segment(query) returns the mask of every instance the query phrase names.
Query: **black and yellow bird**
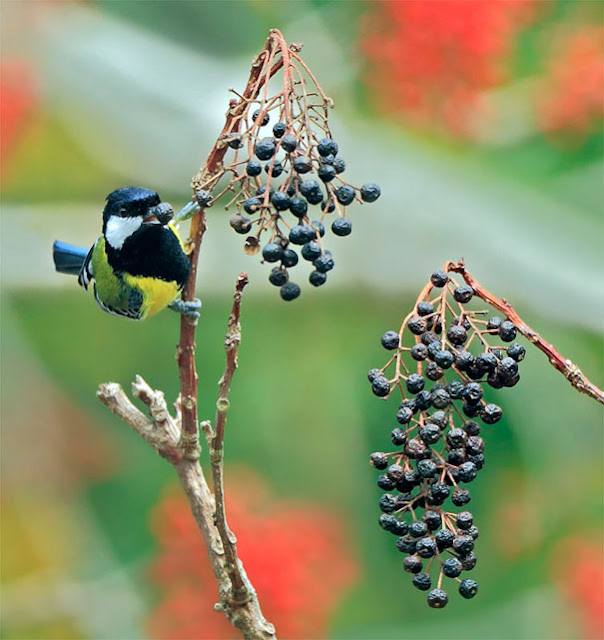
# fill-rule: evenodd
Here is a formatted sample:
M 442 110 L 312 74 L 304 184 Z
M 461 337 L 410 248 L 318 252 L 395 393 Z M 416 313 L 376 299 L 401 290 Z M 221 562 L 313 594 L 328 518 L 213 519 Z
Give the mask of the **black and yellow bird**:
M 115 315 L 141 320 L 167 307 L 197 317 L 200 301 L 183 302 L 177 298 L 190 275 L 190 264 L 179 235 L 173 223 L 174 212 L 170 204 L 162 202 L 156 192 L 141 187 L 124 187 L 109 193 L 103 213 L 102 233 L 90 250 L 56 241 L 53 246 L 53 255 L 56 271 L 77 276 L 79 284 L 86 289 L 94 278 L 94 297 L 102 310 Z

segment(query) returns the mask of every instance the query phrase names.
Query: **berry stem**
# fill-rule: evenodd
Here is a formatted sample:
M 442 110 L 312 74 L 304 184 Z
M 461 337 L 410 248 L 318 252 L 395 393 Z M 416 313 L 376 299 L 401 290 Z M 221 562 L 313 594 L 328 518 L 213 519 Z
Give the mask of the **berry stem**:
M 598 402 L 604 405 L 604 392 L 591 382 L 572 361 L 563 357 L 552 344 L 544 340 L 538 333 L 525 323 L 510 304 L 504 299 L 499 299 L 486 289 L 466 270 L 463 260 L 457 262 L 447 262 L 444 268 L 445 272 L 452 271 L 460 274 L 468 285 L 473 288 L 477 296 L 504 314 L 508 320 L 514 324 L 519 332 L 547 356 L 548 360 L 553 367 L 563 374 L 574 388 L 592 398 Z

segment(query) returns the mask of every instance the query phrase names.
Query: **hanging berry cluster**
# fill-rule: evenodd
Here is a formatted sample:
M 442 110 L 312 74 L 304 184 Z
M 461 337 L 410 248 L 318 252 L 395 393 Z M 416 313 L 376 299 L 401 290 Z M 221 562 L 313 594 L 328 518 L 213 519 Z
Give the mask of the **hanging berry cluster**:
M 387 331 L 381 338 L 382 346 L 393 354 L 382 369 L 372 369 L 368 375 L 374 395 L 385 398 L 400 391 L 401 400 L 396 416 L 399 425 L 390 432 L 394 451 L 371 453 L 370 460 L 375 468 L 385 472 L 376 480 L 379 487 L 387 492 L 379 499 L 381 527 L 397 536 L 396 546 L 405 555 L 403 569 L 411 574 L 413 586 L 428 592 L 427 600 L 430 607 L 443 608 L 449 600 L 442 577 L 457 581 L 459 593 L 466 599 L 477 594 L 478 582 L 463 575 L 476 566 L 475 543 L 479 533 L 471 512 L 465 508 L 472 498 L 466 485 L 475 480 L 485 461 L 480 422 L 490 426 L 501 419 L 503 410 L 497 405 L 486 401 L 483 395 L 485 385 L 498 389 L 516 385 L 520 378 L 519 363 L 525 358 L 525 348 L 515 341 L 517 333 L 514 323 L 483 308 L 471 309 L 475 291 L 469 284 L 457 281 L 453 275 L 441 269 L 433 274 L 399 331 Z M 455 513 L 446 505 L 448 501 L 464 510 Z
M 345 181 L 346 162 L 339 154 L 339 144 L 333 139 L 328 120 L 328 113 L 333 103 L 324 93 L 310 70 L 300 57 L 298 44 L 287 47 L 281 37 L 274 37 L 256 63 L 261 66 L 257 78 L 263 88 L 254 99 L 245 100 L 245 108 L 240 110 L 220 142 L 232 152 L 219 173 L 208 177 L 196 192 L 199 205 L 206 207 L 223 195 L 230 194 L 226 208 L 234 207 L 237 211 L 230 217 L 230 225 L 238 234 L 247 235 L 244 250 L 249 254 L 261 253 L 263 261 L 274 265 L 268 280 L 279 289 L 283 300 L 292 300 L 300 296 L 300 287 L 289 279 L 289 271 L 301 261 L 295 246 L 299 247 L 302 258 L 314 265 L 309 277 L 310 284 L 318 287 L 326 282 L 328 272 L 334 268 L 334 256 L 324 245 L 325 226 L 329 215 L 331 232 L 337 236 L 348 236 L 352 230 L 352 224 L 347 216 L 347 207 L 354 202 L 374 203 L 380 195 L 380 188 L 375 184 L 366 184 L 358 188 Z M 271 92 L 269 80 L 278 66 L 282 67 L 283 82 L 279 89 Z M 228 177 L 228 184 L 216 195 L 213 191 L 222 176 Z

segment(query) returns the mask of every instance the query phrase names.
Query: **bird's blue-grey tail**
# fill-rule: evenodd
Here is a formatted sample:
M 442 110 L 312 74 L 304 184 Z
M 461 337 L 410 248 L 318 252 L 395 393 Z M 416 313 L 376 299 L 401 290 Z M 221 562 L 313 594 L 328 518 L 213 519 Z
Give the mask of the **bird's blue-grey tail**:
M 61 273 L 75 275 L 79 274 L 86 260 L 89 249 L 73 245 L 58 241 L 55 241 L 53 245 L 53 257 L 56 271 Z

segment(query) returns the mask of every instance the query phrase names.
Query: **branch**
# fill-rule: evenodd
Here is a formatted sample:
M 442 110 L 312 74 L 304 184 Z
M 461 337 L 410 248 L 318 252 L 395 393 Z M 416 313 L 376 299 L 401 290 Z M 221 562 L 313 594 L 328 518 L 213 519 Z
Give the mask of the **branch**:
M 458 262 L 449 262 L 445 265 L 444 270 L 459 273 L 468 285 L 473 288 L 477 296 L 484 300 L 505 315 L 516 327 L 518 331 L 547 356 L 551 365 L 563 374 L 574 388 L 604 405 L 604 392 L 591 382 L 572 361 L 563 357 L 552 344 L 545 341 L 537 332 L 527 325 L 508 302 L 504 299 L 500 299 L 482 287 L 466 269 L 462 259 Z
M 249 600 L 250 594 L 242 572 L 242 566 L 237 556 L 236 538 L 229 528 L 226 519 L 224 492 L 223 464 L 224 458 L 224 437 L 227 413 L 230 406 L 229 397 L 232 378 L 238 366 L 237 356 L 241 337 L 240 317 L 242 293 L 248 282 L 247 274 L 241 272 L 237 280 L 232 309 L 228 322 L 226 338 L 224 344 L 226 355 L 226 365 L 224 373 L 219 383 L 219 391 L 216 405 L 215 432 L 208 439 L 210 446 L 210 456 L 212 467 L 214 490 L 216 505 L 216 526 L 219 532 L 225 552 L 229 574 L 233 587 L 233 600 L 244 603 Z
M 214 521 L 216 507 L 213 496 L 205 479 L 197 457 L 190 457 L 183 441 L 180 423 L 170 415 L 162 392 L 153 389 L 138 375 L 132 386 L 132 394 L 147 406 L 151 418 L 144 415 L 130 400 L 119 384 L 112 382 L 100 385 L 96 395 L 106 406 L 174 466 L 188 499 L 193 514 L 207 547 L 212 568 L 217 579 L 220 601 L 215 608 L 224 612 L 231 623 L 243 632 L 244 638 L 252 640 L 275 640 L 274 628 L 262 615 L 256 594 L 239 560 L 237 558 L 238 575 L 248 599 L 244 602 L 234 602 L 231 575 L 231 566 L 224 549 L 220 534 Z

